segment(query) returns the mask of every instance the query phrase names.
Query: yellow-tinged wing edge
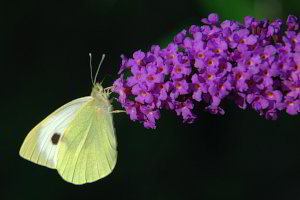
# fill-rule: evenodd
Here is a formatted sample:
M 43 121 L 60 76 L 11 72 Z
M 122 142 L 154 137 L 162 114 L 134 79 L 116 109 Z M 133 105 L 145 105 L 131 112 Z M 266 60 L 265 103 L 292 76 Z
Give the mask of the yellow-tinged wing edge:
M 117 145 L 112 118 L 112 113 L 105 102 L 94 99 L 93 100 L 84 105 L 78 112 L 66 130 L 61 140 L 60 146 L 58 154 L 57 169 L 62 178 L 68 182 L 75 184 L 82 184 L 96 181 L 110 174 L 116 165 L 117 157 Z

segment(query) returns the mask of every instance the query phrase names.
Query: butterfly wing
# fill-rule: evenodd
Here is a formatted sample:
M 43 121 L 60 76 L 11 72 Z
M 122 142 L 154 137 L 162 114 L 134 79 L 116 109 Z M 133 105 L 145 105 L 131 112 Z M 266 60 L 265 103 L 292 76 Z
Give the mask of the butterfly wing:
M 63 135 L 65 130 L 75 116 L 77 111 L 85 104 L 94 98 L 90 97 L 85 97 L 74 100 L 64 105 L 55 111 L 46 118 L 32 129 L 26 137 L 23 143 L 19 152 L 20 156 L 35 163 L 51 168 L 56 168 L 57 160 L 57 154 L 60 143 L 58 142 Z
M 111 173 L 116 163 L 117 157 L 117 144 L 113 124 L 112 115 L 105 105 L 101 105 L 101 103 L 95 99 L 82 106 L 83 107 L 76 115 L 66 130 L 61 140 L 58 156 L 57 169 L 63 179 L 74 184 L 82 184 L 95 181 L 106 176 Z

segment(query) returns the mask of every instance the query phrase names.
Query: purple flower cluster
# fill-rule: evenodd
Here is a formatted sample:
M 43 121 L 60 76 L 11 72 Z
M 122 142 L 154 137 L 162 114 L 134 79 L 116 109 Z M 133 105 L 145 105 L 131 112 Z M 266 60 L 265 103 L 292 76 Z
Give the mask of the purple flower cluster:
M 300 110 L 300 39 L 299 24 L 295 16 L 289 16 L 285 27 L 280 19 L 271 22 L 267 19 L 261 20 L 246 16 L 243 25 L 235 21 L 226 20 L 220 23 L 218 15 L 213 13 L 201 21 L 205 24 L 201 26 L 192 25 L 188 31 L 184 30 L 177 34 L 166 48 L 162 49 L 157 45 L 152 45 L 150 52 L 137 51 L 128 59 L 122 55 L 122 63 L 119 73 L 120 77 L 114 82 L 114 91 L 119 95 L 118 100 L 122 105 L 133 121 L 138 120 L 144 123 L 145 128 L 155 128 L 156 120 L 160 118 L 160 109 L 166 109 L 175 110 L 177 114 L 182 116 L 184 122 L 191 123 L 196 118 L 193 112 L 198 101 L 206 104 L 205 109 L 215 114 L 224 114 L 221 104 L 225 98 L 234 100 L 239 108 L 245 109 L 250 106 L 260 114 L 269 119 L 276 119 L 279 111 L 284 110 L 291 115 L 296 115 Z

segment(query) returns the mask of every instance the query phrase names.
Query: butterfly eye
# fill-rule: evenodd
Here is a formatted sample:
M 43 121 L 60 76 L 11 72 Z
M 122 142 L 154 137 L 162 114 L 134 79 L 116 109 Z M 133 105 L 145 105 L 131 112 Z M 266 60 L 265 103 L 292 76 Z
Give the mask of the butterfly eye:
M 104 91 L 103 90 L 103 89 L 100 85 L 98 88 L 97 86 L 97 91 L 100 92 Z

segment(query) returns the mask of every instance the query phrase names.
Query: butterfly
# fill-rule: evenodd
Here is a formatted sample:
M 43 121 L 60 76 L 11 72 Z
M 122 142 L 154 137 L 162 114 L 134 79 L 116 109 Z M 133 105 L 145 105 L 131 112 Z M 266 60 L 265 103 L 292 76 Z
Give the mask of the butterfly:
M 105 55 L 103 55 L 96 73 L 94 80 L 92 76 L 91 53 L 90 57 L 91 77 L 93 85 L 92 91 L 90 96 L 79 98 L 68 103 L 59 108 L 34 127 L 26 137 L 19 152 L 20 156 L 37 164 L 57 170 L 61 177 L 68 182 L 79 185 L 96 181 L 110 174 L 116 165 L 117 157 L 117 142 L 113 122 L 112 113 L 123 112 L 118 110 L 112 112 L 112 106 L 110 102 L 109 97 L 112 91 L 112 87 L 103 88 L 100 83 L 96 83 L 96 78 Z

